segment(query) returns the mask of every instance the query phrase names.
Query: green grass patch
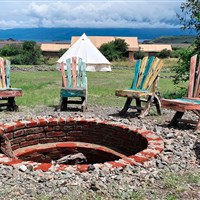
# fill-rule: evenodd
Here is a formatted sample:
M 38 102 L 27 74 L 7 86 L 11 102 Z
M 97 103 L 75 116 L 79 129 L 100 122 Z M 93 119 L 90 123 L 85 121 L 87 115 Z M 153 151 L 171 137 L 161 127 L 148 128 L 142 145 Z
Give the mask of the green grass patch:
M 61 73 L 58 71 L 39 71 L 31 72 L 33 71 L 14 72 L 13 70 L 11 80 L 12 87 L 21 88 L 23 89 L 23 96 L 16 99 L 17 103 L 24 106 L 33 107 L 37 105 L 41 105 L 52 106 L 58 105 L 59 101 L 59 96 L 61 85 Z M 115 97 L 115 89 L 126 89 L 130 87 L 132 83 L 133 77 L 133 68 L 129 68 L 125 70 L 121 69 L 115 69 L 111 72 L 87 72 L 88 82 L 88 103 L 93 105 L 116 106 L 121 106 L 125 103 L 125 98 L 121 97 Z M 170 97 L 171 94 L 177 94 L 178 89 L 173 83 L 172 78 L 164 78 L 160 78 L 158 86 L 158 90 L 163 97 Z M 166 76 L 167 71 L 161 72 L 161 77 L 162 77 L 162 73 Z M 188 85 L 184 83 L 183 87 Z M 173 96 L 176 97 L 177 95 Z

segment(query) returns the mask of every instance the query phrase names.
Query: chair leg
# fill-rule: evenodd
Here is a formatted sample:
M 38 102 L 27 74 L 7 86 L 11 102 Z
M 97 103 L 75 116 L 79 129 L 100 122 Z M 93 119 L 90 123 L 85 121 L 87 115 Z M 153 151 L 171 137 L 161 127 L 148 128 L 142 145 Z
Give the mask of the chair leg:
M 60 102 L 61 100 L 60 107 L 61 112 L 62 111 L 66 111 L 67 110 L 67 106 L 68 98 L 66 97 L 61 97 L 61 98 Z
M 9 97 L 8 99 L 8 103 L 7 110 L 12 111 L 17 111 L 15 112 L 19 111 L 19 109 L 17 105 L 16 106 L 15 98 L 13 97 Z
M 140 98 L 136 98 L 136 106 L 137 108 L 138 106 L 137 111 L 139 113 L 141 113 L 141 109 L 138 109 L 139 108 L 141 108 L 141 102 Z
M 161 103 L 160 100 L 156 94 L 154 97 L 154 101 L 158 115 L 162 115 L 161 107 Z
M 121 115 L 125 115 L 125 114 L 127 111 L 132 101 L 132 98 L 127 98 L 127 99 L 123 108 L 119 113 Z
M 82 112 L 85 112 L 87 108 L 87 98 L 85 97 L 81 97 L 82 101 L 82 105 L 81 108 Z
M 152 103 L 152 96 L 149 96 L 147 100 L 146 106 L 145 107 L 142 111 L 140 115 L 137 117 L 142 118 L 143 118 L 149 113 L 150 107 Z
M 181 119 L 184 113 L 185 112 L 177 111 L 172 119 L 170 123 L 170 126 L 176 126 L 178 123 L 178 119 Z

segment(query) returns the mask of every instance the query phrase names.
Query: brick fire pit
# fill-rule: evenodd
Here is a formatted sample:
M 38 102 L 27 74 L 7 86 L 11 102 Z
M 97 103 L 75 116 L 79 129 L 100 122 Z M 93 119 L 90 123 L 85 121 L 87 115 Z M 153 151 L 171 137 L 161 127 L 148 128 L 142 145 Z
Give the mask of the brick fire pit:
M 30 167 L 34 170 L 51 171 L 56 171 L 72 169 L 82 172 L 93 169 L 107 167 L 111 169 L 118 167 L 124 168 L 127 165 L 134 165 L 137 163 L 143 163 L 155 156 L 163 150 L 164 144 L 162 139 L 154 134 L 153 132 L 134 128 L 118 123 L 91 119 L 77 118 L 42 118 L 38 119 L 33 119 L 25 121 L 19 121 L 0 125 L 0 164 L 10 165 L 17 167 L 24 165 Z M 56 161 L 68 155 L 72 155 L 82 153 L 88 160 L 78 164 L 66 163 L 58 164 Z

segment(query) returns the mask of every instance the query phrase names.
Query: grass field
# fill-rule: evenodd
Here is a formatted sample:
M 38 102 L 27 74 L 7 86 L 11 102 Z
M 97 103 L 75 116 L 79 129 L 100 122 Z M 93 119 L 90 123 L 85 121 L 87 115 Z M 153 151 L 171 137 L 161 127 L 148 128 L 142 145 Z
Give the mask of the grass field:
M 32 107 L 39 105 L 56 106 L 59 102 L 59 95 L 61 84 L 61 73 L 58 71 L 37 71 L 33 72 L 23 71 L 18 72 L 12 72 L 11 82 L 13 87 L 18 87 L 23 89 L 23 97 L 16 98 L 17 103 L 20 105 Z M 133 77 L 133 68 L 129 67 L 124 69 L 123 68 L 117 69 L 113 68 L 112 72 L 87 72 L 88 82 L 88 103 L 93 105 L 94 104 L 108 106 L 121 106 L 124 102 L 126 98 L 115 97 L 115 89 L 122 89 L 129 88 L 131 85 Z M 169 97 L 170 93 L 175 93 L 177 90 L 177 86 L 174 86 L 172 79 L 168 78 L 162 78 L 173 74 L 168 70 L 163 70 L 158 86 L 158 90 L 163 97 Z

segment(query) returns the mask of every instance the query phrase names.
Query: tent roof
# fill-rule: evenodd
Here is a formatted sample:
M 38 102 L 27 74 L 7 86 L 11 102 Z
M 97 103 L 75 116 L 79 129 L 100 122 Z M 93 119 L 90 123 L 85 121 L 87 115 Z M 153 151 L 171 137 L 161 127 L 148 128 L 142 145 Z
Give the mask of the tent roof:
M 63 62 L 66 63 L 66 59 L 73 57 L 77 57 L 82 58 L 85 63 L 88 64 L 103 64 L 110 65 L 110 63 L 105 57 L 92 43 L 84 33 L 62 56 L 61 56 L 57 62 L 59 63 Z

